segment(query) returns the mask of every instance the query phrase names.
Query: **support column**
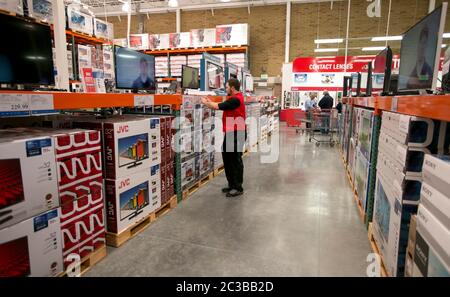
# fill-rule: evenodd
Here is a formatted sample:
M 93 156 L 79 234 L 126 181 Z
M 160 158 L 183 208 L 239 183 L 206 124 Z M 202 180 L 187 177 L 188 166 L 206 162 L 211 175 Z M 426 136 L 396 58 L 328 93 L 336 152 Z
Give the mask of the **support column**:
M 291 2 L 292 1 L 288 0 L 286 6 L 287 4 L 286 11 L 286 26 L 285 45 L 285 63 L 289 63 L 290 57 L 290 35 L 291 15 Z
M 350 20 L 350 16 L 351 8 L 350 10 L 351 4 L 351 0 L 348 0 L 348 8 L 347 23 L 346 34 L 345 51 L 345 60 L 344 71 L 344 75 L 348 74 L 347 73 L 347 64 L 348 48 L 349 30 Z
M 57 75 L 55 84 L 57 88 L 61 89 L 65 89 L 69 92 L 69 75 L 68 66 L 67 51 L 66 34 L 65 27 L 66 29 L 65 6 L 63 1 L 53 0 L 52 4 L 53 14 L 54 38 L 55 49 L 56 55 L 56 67 Z
M 178 8 L 176 11 L 176 32 L 179 33 L 181 32 L 181 9 Z
M 429 6 L 428 11 L 429 13 L 433 11 L 435 8 L 435 0 L 429 0 Z

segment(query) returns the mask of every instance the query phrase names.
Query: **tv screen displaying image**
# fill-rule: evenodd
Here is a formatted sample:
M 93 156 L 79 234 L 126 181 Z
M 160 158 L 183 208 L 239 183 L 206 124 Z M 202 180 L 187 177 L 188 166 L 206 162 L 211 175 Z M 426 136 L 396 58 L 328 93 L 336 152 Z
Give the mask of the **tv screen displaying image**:
M 131 136 L 118 139 L 118 147 L 119 155 L 118 159 L 119 167 L 127 166 L 131 164 L 135 164 L 142 160 L 149 158 L 149 150 L 148 145 L 149 147 L 148 134 L 146 133 Z
M 440 50 L 443 28 L 447 8 L 446 3 L 429 14 L 405 33 L 401 42 L 399 78 L 398 83 L 398 90 L 413 90 L 434 89 L 436 84 Z
M 372 66 L 372 92 L 375 94 L 387 93 L 389 90 L 390 80 L 392 68 L 392 50 L 388 47 L 378 53 L 373 61 Z
M 214 64 L 208 62 L 207 67 L 207 71 L 208 85 L 209 89 L 220 89 L 224 88 L 224 79 L 223 68 Z
M 4 41 L 0 46 L 0 83 L 12 84 L 54 85 L 54 78 L 51 30 L 49 26 L 20 19 L 10 15 L 0 14 L 0 28 L 2 28 L 2 37 Z
M 198 89 L 199 87 L 199 70 L 200 69 L 191 67 L 184 65 L 182 65 L 182 88 L 187 89 Z
M 131 49 L 115 46 L 115 67 L 116 87 L 120 89 L 147 90 L 156 90 L 155 77 L 155 60 L 154 56 L 138 52 Z
M 121 221 L 127 218 L 132 218 L 138 214 L 140 210 L 149 204 L 149 183 L 150 182 L 146 181 L 120 194 L 120 219 Z
M 4 159 L 0 161 L 0 180 L 4 181 L 0 185 L 0 224 L 5 217 L 1 214 L 1 209 L 17 204 L 24 201 L 24 194 L 22 178 L 21 170 L 20 159 Z
M 25 236 L 0 244 L 0 277 L 23 277 L 31 275 L 28 241 L 27 237 Z

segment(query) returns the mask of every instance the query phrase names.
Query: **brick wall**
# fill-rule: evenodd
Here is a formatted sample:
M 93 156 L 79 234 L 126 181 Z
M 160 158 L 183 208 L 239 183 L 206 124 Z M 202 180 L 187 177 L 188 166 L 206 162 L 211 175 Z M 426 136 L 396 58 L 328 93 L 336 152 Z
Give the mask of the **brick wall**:
M 212 28 L 220 24 L 248 23 L 250 28 L 250 40 L 249 59 L 251 72 L 255 76 L 259 76 L 264 70 L 271 76 L 281 75 L 281 66 L 284 61 L 284 46 L 286 5 L 277 5 L 276 6 L 252 7 L 249 15 L 247 8 L 242 8 L 214 10 L 214 17 L 210 10 L 204 11 L 181 11 L 181 31 L 187 31 L 197 28 Z M 347 17 L 347 1 L 333 2 L 333 8 L 329 2 L 302 4 L 292 4 L 290 52 L 290 60 L 300 56 L 330 55 L 328 53 L 314 54 L 315 45 L 314 38 L 330 38 L 345 37 Z M 386 31 L 389 0 L 381 0 L 382 6 L 381 18 L 369 18 L 366 13 L 368 2 L 364 0 L 352 0 L 351 7 L 349 34 L 350 38 L 361 38 L 386 35 Z M 428 0 L 392 0 L 392 6 L 390 22 L 389 35 L 400 35 L 419 20 L 427 13 L 428 5 Z M 176 31 L 176 13 L 166 13 L 164 14 L 151 14 L 148 20 L 145 16 L 145 32 L 152 33 L 170 33 Z M 122 17 L 121 21 L 116 17 L 111 17 L 107 19 L 114 24 L 116 38 L 126 37 L 127 17 Z M 349 40 L 349 48 L 353 48 L 365 46 L 384 46 L 385 42 L 371 42 L 367 39 Z M 138 31 L 137 17 L 132 17 L 131 33 Z M 399 53 L 400 41 L 389 42 L 395 53 Z M 347 55 L 360 55 L 364 53 L 359 50 L 350 49 Z M 450 32 L 450 13 L 449 11 L 446 24 L 446 32 Z M 436 0 L 436 7 L 444 1 Z M 321 47 L 336 47 L 336 45 L 324 45 Z M 345 55 L 342 49 L 337 55 Z M 345 47 L 344 42 L 338 47 Z M 373 52 L 366 52 L 366 54 L 373 54 Z

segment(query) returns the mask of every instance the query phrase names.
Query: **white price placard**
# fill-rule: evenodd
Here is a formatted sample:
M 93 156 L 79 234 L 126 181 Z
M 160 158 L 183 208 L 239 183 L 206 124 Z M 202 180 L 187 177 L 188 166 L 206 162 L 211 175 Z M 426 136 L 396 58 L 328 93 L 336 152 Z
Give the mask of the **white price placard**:
M 134 105 L 135 107 L 142 106 L 149 106 L 154 105 L 154 96 L 152 95 L 135 95 L 134 98 Z
M 10 94 L 6 93 L 0 95 L 0 111 L 3 112 L 12 112 L 29 111 L 30 109 L 30 98 L 28 94 Z
M 30 97 L 30 110 L 52 110 L 54 109 L 53 96 L 52 94 L 31 94 Z

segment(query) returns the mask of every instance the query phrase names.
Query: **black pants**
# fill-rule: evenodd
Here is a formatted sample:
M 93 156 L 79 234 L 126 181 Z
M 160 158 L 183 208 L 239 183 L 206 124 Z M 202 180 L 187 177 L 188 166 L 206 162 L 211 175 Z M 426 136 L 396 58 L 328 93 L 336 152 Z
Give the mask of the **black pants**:
M 243 183 L 243 173 L 244 167 L 242 159 L 242 155 L 245 141 L 247 136 L 245 132 L 236 132 L 231 132 L 225 133 L 224 138 L 222 149 L 222 155 L 226 177 L 228 182 L 228 187 L 239 191 L 243 191 L 242 185 Z

